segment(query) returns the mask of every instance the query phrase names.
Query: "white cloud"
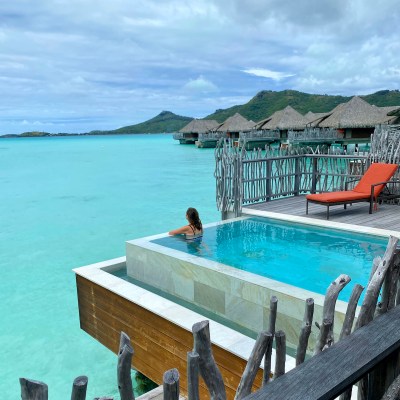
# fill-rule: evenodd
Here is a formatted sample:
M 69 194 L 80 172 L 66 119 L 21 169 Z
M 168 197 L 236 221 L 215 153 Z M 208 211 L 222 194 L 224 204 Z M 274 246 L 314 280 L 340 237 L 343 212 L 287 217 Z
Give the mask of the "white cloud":
M 281 72 L 269 70 L 270 69 L 255 68 L 252 68 L 243 70 L 241 71 L 252 75 L 267 78 L 278 81 L 282 80 L 282 79 L 290 77 L 295 76 L 295 74 L 289 74 Z
M 209 80 L 200 75 L 199 77 L 195 79 L 191 79 L 184 85 L 184 89 L 189 91 L 205 93 L 216 92 L 218 89 L 216 85 L 215 85 Z

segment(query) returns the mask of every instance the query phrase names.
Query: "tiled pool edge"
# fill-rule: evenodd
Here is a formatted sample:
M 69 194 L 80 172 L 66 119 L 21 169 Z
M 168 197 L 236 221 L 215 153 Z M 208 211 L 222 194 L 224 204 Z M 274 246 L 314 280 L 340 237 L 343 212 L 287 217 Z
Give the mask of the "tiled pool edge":
M 304 224 L 321 227 L 347 231 L 384 237 L 395 236 L 400 238 L 400 232 L 396 231 L 350 224 L 328 220 L 313 219 L 313 218 L 297 216 L 281 213 L 267 211 L 255 210 L 243 207 L 242 211 L 243 217 L 250 216 L 255 216 L 280 220 L 284 221 Z
M 125 267 L 126 257 L 117 258 L 72 269 L 76 274 L 136 304 L 191 332 L 193 324 L 207 319 L 210 323 L 210 335 L 212 343 L 232 353 L 247 361 L 254 346 L 255 340 L 200 314 L 183 307 L 171 301 L 113 275 L 110 273 Z M 295 368 L 295 362 L 294 358 L 286 355 L 286 371 Z M 275 353 L 273 350 L 272 359 L 272 366 L 275 362 Z

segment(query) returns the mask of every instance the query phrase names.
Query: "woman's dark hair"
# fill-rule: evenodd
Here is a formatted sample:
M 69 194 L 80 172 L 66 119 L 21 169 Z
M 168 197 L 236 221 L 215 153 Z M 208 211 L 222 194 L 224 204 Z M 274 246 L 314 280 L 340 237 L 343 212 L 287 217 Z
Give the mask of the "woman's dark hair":
M 200 219 L 198 211 L 194 208 L 190 208 L 192 207 L 188 208 L 186 214 L 190 224 L 194 226 L 196 229 L 201 231 L 202 229 L 202 223 Z

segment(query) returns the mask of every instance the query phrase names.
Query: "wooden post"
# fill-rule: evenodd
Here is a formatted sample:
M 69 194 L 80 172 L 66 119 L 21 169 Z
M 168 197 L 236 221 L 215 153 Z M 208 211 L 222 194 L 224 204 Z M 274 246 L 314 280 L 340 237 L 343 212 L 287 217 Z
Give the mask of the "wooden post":
M 318 165 L 318 161 L 317 157 L 313 157 L 312 160 L 312 172 L 311 189 L 311 193 L 316 193 L 317 179 L 317 175 L 318 169 L 317 171 Z
M 252 386 L 263 357 L 268 347 L 272 348 L 273 336 L 269 331 L 261 331 L 258 336 L 242 376 L 234 399 L 236 400 L 240 400 L 250 394 Z
M 286 351 L 286 337 L 284 332 L 280 330 L 275 333 L 276 356 L 276 361 L 275 365 L 274 378 L 275 379 L 284 374 L 285 374 Z
M 188 393 L 187 400 L 200 400 L 199 393 L 199 354 L 193 351 L 187 353 L 187 379 Z
M 45 383 L 38 381 L 28 379 L 24 378 L 20 378 L 21 394 L 21 400 L 48 400 L 48 387 Z
M 275 296 L 271 296 L 270 301 L 270 308 L 269 323 L 269 327 L 268 331 L 273 335 L 275 334 L 275 327 L 276 323 L 277 311 L 278 298 Z
M 86 395 L 88 382 L 88 377 L 86 376 L 80 376 L 76 378 L 75 378 L 73 382 L 72 394 L 71 395 L 71 400 L 84 400 L 86 399 Z
M 364 287 L 358 284 L 356 284 L 353 288 L 350 299 L 348 304 L 344 321 L 342 327 L 341 333 L 339 339 L 340 340 L 350 334 L 352 329 L 353 323 L 358 302 Z
M 294 195 L 297 196 L 299 195 L 300 191 L 300 156 L 297 156 L 295 159 L 295 171 L 294 190 Z
M 314 299 L 308 298 L 306 301 L 305 311 L 301 330 L 299 338 L 299 343 L 297 348 L 296 357 L 296 366 L 297 366 L 304 362 L 308 344 L 309 337 L 311 332 L 314 308 Z
M 392 236 L 390 236 L 387 248 L 383 257 L 371 280 L 368 285 L 358 318 L 356 327 L 357 329 L 363 326 L 372 320 L 374 315 L 375 310 L 379 293 L 380 290 L 387 271 L 392 262 L 398 241 L 398 239 Z
M 396 299 L 397 290 L 397 286 L 399 278 L 400 258 L 399 251 L 395 250 L 395 254 L 389 267 L 386 274 L 383 284 L 382 294 L 381 298 L 380 307 L 377 311 L 378 311 L 378 315 L 382 314 L 394 307 Z
M 199 354 L 199 367 L 200 373 L 209 391 L 212 400 L 226 400 L 226 392 L 222 376 L 214 359 L 211 346 L 209 326 L 209 320 L 204 320 L 193 325 L 192 330 L 194 338 L 194 351 Z
M 324 347 L 328 347 L 331 345 L 330 338 L 330 333 L 333 325 L 333 321 L 330 319 L 324 319 L 323 322 L 320 327 L 320 331 L 319 335 L 314 351 L 314 356 L 318 354 L 326 348 Z
M 277 308 L 278 300 L 276 296 L 271 296 L 270 301 L 269 327 L 268 331 L 272 334 L 272 339 L 275 333 L 275 329 L 277 313 Z M 272 345 L 271 342 L 271 346 L 267 346 L 264 359 L 263 378 L 263 385 L 267 384 L 270 378 L 271 368 Z
M 272 177 L 272 160 L 268 159 L 266 161 L 266 202 L 271 200 L 272 192 L 271 175 Z
M 173 369 L 166 371 L 163 376 L 163 399 L 166 400 L 179 400 L 179 373 L 177 369 Z
M 120 345 L 118 357 L 117 371 L 118 387 L 120 395 L 121 400 L 134 400 L 133 388 L 131 374 L 131 367 L 132 359 L 134 351 L 130 343 L 130 339 L 128 335 L 121 331 L 120 338 Z
M 341 290 L 350 282 L 351 279 L 348 275 L 342 274 L 331 283 L 327 290 L 324 301 L 323 312 L 323 319 L 331 321 L 331 329 L 326 339 L 326 343 L 321 343 L 320 338 L 318 341 L 319 345 L 322 346 L 317 352 L 321 351 L 325 345 L 329 341 L 329 346 L 333 344 L 334 340 L 333 336 L 334 318 L 335 307 L 338 296 Z M 323 331 L 321 327 L 320 336 Z

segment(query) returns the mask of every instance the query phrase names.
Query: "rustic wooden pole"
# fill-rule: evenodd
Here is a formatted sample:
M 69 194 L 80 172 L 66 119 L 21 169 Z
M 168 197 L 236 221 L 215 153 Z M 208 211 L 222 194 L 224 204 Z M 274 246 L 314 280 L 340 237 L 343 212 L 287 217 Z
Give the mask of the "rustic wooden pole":
M 351 332 L 355 316 L 355 314 L 358 302 L 364 287 L 358 284 L 356 284 L 353 288 L 349 302 L 347 308 L 345 317 L 340 335 L 339 340 L 349 335 Z
M 296 366 L 297 366 L 304 362 L 308 344 L 309 337 L 311 333 L 313 316 L 314 310 L 314 299 L 308 298 L 306 301 L 305 309 L 302 326 L 299 338 L 299 341 L 296 353 Z
M 380 290 L 387 271 L 392 262 L 394 255 L 395 250 L 398 242 L 398 239 L 392 236 L 390 236 L 388 244 L 384 256 L 380 262 L 372 278 L 367 287 L 366 294 L 363 301 L 357 322 L 356 329 L 360 328 L 372 320 L 373 318 Z
M 128 335 L 121 331 L 120 338 L 120 345 L 118 357 L 117 371 L 118 387 L 120 395 L 121 400 L 134 400 L 133 388 L 131 374 L 131 367 L 132 359 L 134 352 L 132 347 L 130 343 L 130 339 Z
M 173 369 L 166 371 L 163 376 L 163 399 L 166 400 L 179 400 L 179 373 L 177 369 Z
M 276 361 L 275 365 L 274 380 L 285 373 L 286 349 L 286 337 L 284 332 L 282 331 L 278 331 L 275 333 L 276 355 Z
M 250 394 L 252 386 L 263 357 L 268 347 L 272 348 L 273 336 L 270 332 L 263 331 L 259 333 L 257 338 L 251 354 L 249 358 L 245 369 L 242 376 L 238 387 L 235 396 L 235 400 L 240 400 Z
M 199 393 L 199 354 L 193 351 L 187 353 L 187 383 L 188 388 L 187 399 L 190 400 L 200 400 Z
M 71 396 L 71 400 L 84 400 L 86 399 L 86 395 L 88 382 L 88 377 L 86 376 L 80 376 L 76 378 L 75 378 L 73 382 L 72 392 Z
M 269 381 L 271 377 L 271 361 L 272 353 L 273 341 L 274 335 L 273 337 L 271 333 L 271 340 L 268 340 L 268 344 L 264 355 L 264 363 L 263 377 L 262 386 L 266 385 Z M 267 358 L 269 360 L 265 360 Z
M 272 338 L 274 337 L 276 324 L 277 310 L 278 300 L 276 296 L 271 296 L 270 301 L 269 327 L 268 331 L 272 334 Z M 272 346 L 271 342 L 271 346 L 267 346 L 265 355 L 264 359 L 263 378 L 263 385 L 267 384 L 270 378 L 271 368 Z
M 322 344 L 319 338 L 318 342 L 323 346 L 319 350 L 320 352 L 327 342 L 329 342 L 329 346 L 333 344 L 334 340 L 333 336 L 334 318 L 335 307 L 337 299 L 341 290 L 350 282 L 351 279 L 348 275 L 342 274 L 332 282 L 328 288 L 325 296 L 323 308 L 323 319 L 331 321 L 331 327 L 326 338 L 326 343 Z M 321 328 L 319 337 L 321 335 L 322 330 Z
M 200 373 L 209 391 L 212 400 L 226 400 L 226 392 L 222 376 L 214 359 L 211 346 L 209 326 L 209 320 L 204 320 L 193 325 L 192 330 L 194 338 L 194 351 L 199 354 L 199 367 Z
M 273 336 L 275 333 L 275 328 L 276 324 L 277 312 L 278 298 L 275 296 L 271 296 L 270 301 L 270 309 L 269 322 L 269 326 L 268 330 Z
M 48 400 L 48 387 L 45 383 L 38 381 L 28 379 L 24 378 L 20 378 L 21 394 L 21 400 Z
M 395 253 L 393 258 L 391 264 L 388 269 L 384 280 L 381 298 L 380 306 L 377 311 L 379 316 L 394 307 L 396 299 L 398 279 L 399 279 L 400 257 L 399 251 L 395 249 Z
M 318 354 L 325 349 L 326 346 L 329 347 L 331 343 L 330 344 L 329 338 L 333 323 L 332 320 L 328 319 L 324 319 L 323 322 L 320 327 L 320 331 L 314 351 L 314 356 Z

